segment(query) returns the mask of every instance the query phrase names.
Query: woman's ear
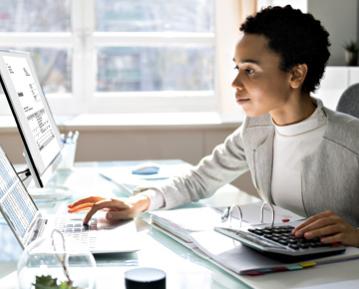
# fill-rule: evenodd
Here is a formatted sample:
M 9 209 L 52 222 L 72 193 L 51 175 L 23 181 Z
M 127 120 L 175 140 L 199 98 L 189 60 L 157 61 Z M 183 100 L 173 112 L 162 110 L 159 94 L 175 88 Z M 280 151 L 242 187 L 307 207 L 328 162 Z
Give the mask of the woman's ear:
M 305 64 L 297 64 L 299 65 L 295 65 L 291 70 L 289 83 L 293 89 L 297 89 L 301 87 L 306 77 L 308 69 L 308 66 Z

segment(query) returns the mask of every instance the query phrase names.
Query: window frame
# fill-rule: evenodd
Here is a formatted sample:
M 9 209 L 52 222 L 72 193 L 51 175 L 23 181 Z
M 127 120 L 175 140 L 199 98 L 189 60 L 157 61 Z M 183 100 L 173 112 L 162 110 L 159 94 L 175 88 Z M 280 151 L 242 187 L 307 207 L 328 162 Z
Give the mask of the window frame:
M 95 32 L 95 0 L 79 0 L 71 2 L 71 31 L 67 32 L 5 33 L 0 33 L 0 42 L 2 47 L 25 47 L 58 48 L 70 49 L 72 53 L 72 92 L 65 94 L 47 94 L 48 101 L 55 115 L 73 115 L 85 113 L 133 113 L 186 112 L 217 112 L 221 114 L 226 114 L 232 110 L 233 101 L 227 99 L 233 94 L 230 85 L 233 74 L 229 71 L 232 66 L 232 55 L 235 42 L 240 34 L 238 30 L 239 22 L 239 12 L 234 10 L 238 7 L 238 0 L 229 0 L 226 6 L 219 0 L 214 0 L 215 18 L 215 33 L 151 33 Z M 180 91 L 170 92 L 166 91 L 154 92 L 96 92 L 96 49 L 109 46 L 143 46 L 176 45 L 189 44 L 212 45 L 215 50 L 215 58 L 214 62 L 215 80 L 213 94 L 209 91 Z M 0 99 L 0 115 L 8 114 L 6 99 Z

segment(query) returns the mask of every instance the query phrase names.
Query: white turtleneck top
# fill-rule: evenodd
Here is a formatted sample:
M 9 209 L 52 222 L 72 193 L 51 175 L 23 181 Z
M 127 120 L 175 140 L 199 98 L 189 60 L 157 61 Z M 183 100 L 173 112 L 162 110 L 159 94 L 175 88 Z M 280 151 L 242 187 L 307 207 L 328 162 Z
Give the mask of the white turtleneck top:
M 273 165 L 271 191 L 273 200 L 276 205 L 283 207 L 305 217 L 305 212 L 302 199 L 301 174 L 301 162 L 304 158 L 312 153 L 320 144 L 326 128 L 326 118 L 322 109 L 316 109 L 310 117 L 298 123 L 284 126 L 277 126 L 274 122 L 275 132 L 273 150 Z

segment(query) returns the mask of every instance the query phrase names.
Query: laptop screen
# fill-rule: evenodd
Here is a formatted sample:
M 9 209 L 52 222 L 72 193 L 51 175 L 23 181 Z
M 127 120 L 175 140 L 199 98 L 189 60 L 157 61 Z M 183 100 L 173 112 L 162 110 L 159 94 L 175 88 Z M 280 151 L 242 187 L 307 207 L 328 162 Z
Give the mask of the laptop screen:
M 35 221 L 38 210 L 36 206 L 27 192 L 24 186 L 18 177 L 13 167 L 0 146 L 0 210 L 4 218 L 5 218 L 21 244 L 25 243 L 26 234 L 34 222 Z

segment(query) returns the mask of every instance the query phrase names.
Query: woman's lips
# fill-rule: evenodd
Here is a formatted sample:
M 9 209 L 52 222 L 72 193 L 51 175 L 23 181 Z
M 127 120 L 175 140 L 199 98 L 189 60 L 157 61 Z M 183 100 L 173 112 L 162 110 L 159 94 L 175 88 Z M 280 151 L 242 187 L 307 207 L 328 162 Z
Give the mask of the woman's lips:
M 236 102 L 240 104 L 242 104 L 249 101 L 250 99 L 249 98 L 241 97 L 236 97 Z

